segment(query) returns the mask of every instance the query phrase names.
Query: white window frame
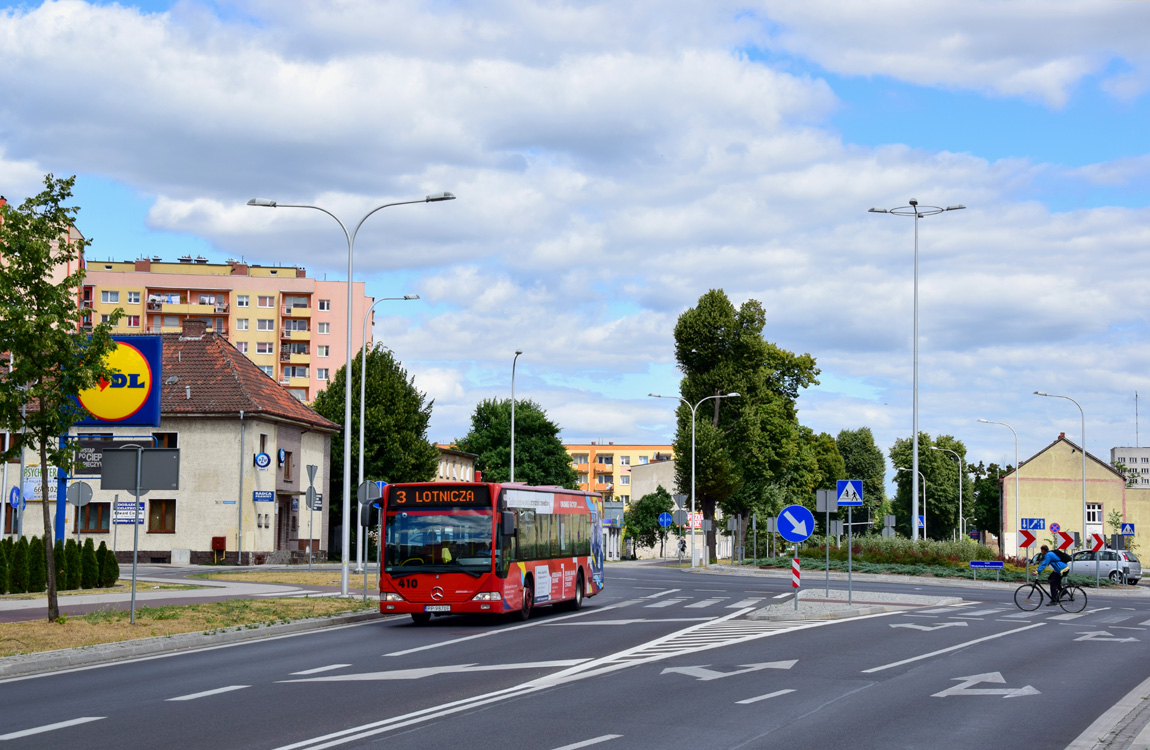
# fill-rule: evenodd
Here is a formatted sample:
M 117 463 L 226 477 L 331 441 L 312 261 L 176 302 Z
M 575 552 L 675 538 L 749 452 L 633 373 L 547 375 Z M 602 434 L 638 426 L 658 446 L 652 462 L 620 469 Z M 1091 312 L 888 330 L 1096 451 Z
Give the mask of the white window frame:
M 317 334 L 324 335 L 330 334 L 330 323 L 326 322 L 317 322 Z
M 249 330 L 249 319 L 245 318 L 238 318 L 236 321 L 236 329 L 240 331 L 245 331 Z
M 242 295 L 237 295 L 236 307 L 240 307 L 245 308 L 249 307 L 249 301 L 251 296 L 244 294 Z
M 331 311 L 331 299 L 318 299 L 318 305 L 317 309 L 320 311 Z
M 110 304 L 119 304 L 119 291 L 102 290 L 101 293 L 101 303 Z
M 257 295 L 257 308 L 275 308 L 275 295 Z M 264 304 L 264 300 L 269 300 L 268 304 Z
M 328 379 L 329 368 L 316 368 L 316 376 L 317 380 L 323 381 L 327 381 Z
M 256 354 L 274 354 L 274 342 L 257 342 L 257 347 Z
M 246 355 L 248 351 L 248 342 L 245 341 L 235 342 L 236 349 L 241 353 Z
M 141 293 L 137 291 L 130 291 L 126 293 L 127 297 L 127 304 L 139 304 L 141 300 Z
M 274 331 L 275 329 L 274 323 L 275 323 L 274 319 L 257 319 L 257 331 Z
M 317 345 L 317 357 L 324 358 L 328 358 L 330 355 L 330 345 Z

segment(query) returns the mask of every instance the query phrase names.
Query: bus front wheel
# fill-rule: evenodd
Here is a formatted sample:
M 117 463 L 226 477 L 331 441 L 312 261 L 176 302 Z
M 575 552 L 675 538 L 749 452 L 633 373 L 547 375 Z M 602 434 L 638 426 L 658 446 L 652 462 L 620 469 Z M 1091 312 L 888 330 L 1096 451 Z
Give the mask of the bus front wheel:
M 534 593 L 533 582 L 529 579 L 524 585 L 522 596 L 522 600 L 520 614 L 520 619 L 525 621 L 530 618 L 534 602 Z

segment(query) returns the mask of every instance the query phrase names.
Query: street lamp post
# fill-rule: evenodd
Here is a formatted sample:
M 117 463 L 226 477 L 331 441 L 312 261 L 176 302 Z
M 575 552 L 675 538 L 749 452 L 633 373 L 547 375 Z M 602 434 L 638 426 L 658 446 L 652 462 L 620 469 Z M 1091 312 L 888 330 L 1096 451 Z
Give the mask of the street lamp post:
M 922 509 L 923 531 L 923 537 L 925 540 L 927 527 L 926 522 L 926 501 L 927 483 L 922 472 L 918 470 L 914 470 L 914 479 L 921 479 L 922 483 Z M 918 518 L 917 507 L 917 495 L 912 508 L 913 512 L 911 522 L 912 529 L 917 529 L 917 522 Z M 897 471 L 912 471 L 912 470 L 901 466 Z M 916 480 L 912 485 L 918 485 Z M 911 540 L 917 540 L 916 536 Z M 912 492 L 915 487 L 912 486 Z
M 1017 529 L 1020 525 L 1019 512 L 1019 473 L 1020 469 L 1018 459 L 1018 437 L 1016 431 L 1008 424 L 1001 422 L 992 421 L 980 418 L 979 423 L 995 424 L 1006 427 L 1011 430 L 1014 436 L 1015 448 L 1015 463 L 1014 467 L 1015 481 L 1015 515 L 1014 524 L 1016 528 L 1013 533 L 1015 541 L 1016 556 L 1020 547 L 1018 543 L 1020 541 Z M 1029 581 L 1029 564 L 1026 568 L 1027 581 Z
M 1082 457 L 1082 523 L 1081 540 L 1082 548 L 1085 549 L 1086 539 L 1087 505 L 1086 466 L 1086 453 L 1085 420 L 1084 411 L 1079 403 L 1074 399 L 1068 396 L 1052 394 L 1035 390 L 1034 395 L 1047 397 L 1060 398 L 1068 400 L 1075 404 L 1079 409 L 1081 417 L 1082 443 L 1081 447 Z
M 741 395 L 736 392 L 724 394 L 718 394 L 705 397 L 693 406 L 684 398 L 677 396 L 664 396 L 650 392 L 648 397 L 677 399 L 689 407 L 692 415 L 692 444 L 691 467 L 691 518 L 689 519 L 692 533 L 691 540 L 691 567 L 695 568 L 695 532 L 693 521 L 696 506 L 695 499 L 695 421 L 697 408 L 704 402 L 711 399 L 718 399 L 736 397 Z
M 909 205 L 890 209 L 871 208 L 868 212 L 891 214 L 898 216 L 912 216 L 914 220 L 914 267 L 913 298 L 913 387 L 912 391 L 913 435 L 912 468 L 916 472 L 912 477 L 912 515 L 917 517 L 919 453 L 918 446 L 918 388 L 919 300 L 918 265 L 918 222 L 920 218 L 939 214 L 945 212 L 964 209 L 965 205 L 954 205 L 944 208 L 936 206 L 919 206 L 918 201 L 911 198 Z M 912 541 L 918 538 L 916 525 L 912 524 Z
M 965 466 L 963 458 L 955 451 L 935 446 L 931 446 L 932 450 L 944 451 L 953 455 L 958 460 L 960 465 L 959 486 L 959 512 L 958 535 L 964 536 L 963 521 L 963 481 L 965 474 Z
M 512 376 L 511 383 L 511 431 L 510 435 L 511 439 L 510 450 L 510 482 L 515 482 L 515 375 L 517 359 L 523 352 L 517 349 L 513 358 Z
M 358 478 L 361 485 L 365 480 L 365 472 L 364 468 L 365 458 L 364 433 L 365 405 L 366 357 L 366 332 L 369 318 L 376 305 L 384 301 L 407 301 L 420 299 L 419 294 L 409 294 L 402 297 L 387 297 L 376 299 L 365 314 L 362 328 L 361 355 L 361 378 L 359 400 L 360 407 L 359 422 Z M 357 512 L 357 561 L 356 572 L 363 572 L 364 566 L 364 530 L 360 518 Z
M 321 207 L 307 204 L 285 204 L 270 200 L 252 198 L 246 205 L 273 208 L 306 208 L 320 211 L 335 220 L 343 232 L 348 245 L 347 312 L 346 320 L 347 334 L 345 357 L 345 386 L 344 437 L 341 540 L 342 548 L 341 575 L 341 596 L 348 597 L 349 569 L 349 532 L 351 480 L 351 391 L 349 379 L 352 358 L 353 336 L 353 265 L 355 240 L 359 230 L 367 219 L 380 210 L 393 206 L 454 200 L 455 196 L 447 191 L 429 195 L 421 200 L 402 201 L 380 205 L 365 214 L 350 233 L 345 225 L 335 214 Z

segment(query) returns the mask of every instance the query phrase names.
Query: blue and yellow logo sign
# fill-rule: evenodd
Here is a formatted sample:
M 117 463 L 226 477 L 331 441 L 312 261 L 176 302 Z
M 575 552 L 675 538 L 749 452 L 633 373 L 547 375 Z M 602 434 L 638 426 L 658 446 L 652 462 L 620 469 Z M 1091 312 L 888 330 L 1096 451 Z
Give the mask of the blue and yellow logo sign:
M 92 417 L 81 421 L 80 425 L 118 424 L 160 426 L 160 384 L 162 368 L 162 340 L 158 337 L 115 338 L 117 345 L 105 361 L 116 373 L 102 378 L 95 387 L 81 392 L 77 398 L 83 407 Z

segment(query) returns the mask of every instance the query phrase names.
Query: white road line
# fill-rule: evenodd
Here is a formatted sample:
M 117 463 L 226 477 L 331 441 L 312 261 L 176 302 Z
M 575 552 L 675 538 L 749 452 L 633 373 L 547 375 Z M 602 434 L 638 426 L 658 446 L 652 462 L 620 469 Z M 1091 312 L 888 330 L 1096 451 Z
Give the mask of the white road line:
M 674 589 L 665 590 L 643 597 L 645 599 L 654 599 L 680 591 L 681 589 L 676 588 Z
M 598 737 L 567 745 L 554 749 L 556 750 L 575 750 L 622 737 L 622 735 L 613 734 L 609 734 Z
M 982 617 L 991 614 L 995 614 L 1008 611 L 1002 608 L 993 608 L 995 609 L 990 609 L 967 612 L 957 615 L 951 615 L 952 618 L 959 618 Z
M 746 606 L 750 606 L 759 602 L 763 600 L 760 596 L 759 598 L 750 598 L 744 599 L 738 602 L 728 605 L 727 604 L 727 608 L 741 608 Z
M 670 606 L 681 603 L 688 600 L 687 598 L 675 598 L 673 599 L 668 599 L 644 605 L 645 608 L 661 608 Z
M 166 699 L 166 702 L 184 701 L 188 701 L 210 696 L 234 691 L 249 688 L 249 685 L 233 685 L 207 691 Z
M 793 593 L 782 593 L 784 594 L 779 594 L 772 597 L 774 599 L 779 599 L 793 597 Z
M 950 647 L 896 662 L 861 671 L 865 674 L 878 672 L 960 649 L 971 645 L 1021 632 L 1045 625 L 1045 623 L 1037 623 L 1030 625 L 958 644 Z
M 535 621 L 509 627 L 503 627 L 477 634 L 426 645 L 400 651 L 384 654 L 384 656 L 401 656 L 490 636 L 512 632 L 521 629 L 545 624 L 543 620 Z M 626 601 L 603 607 L 599 607 L 559 617 L 551 617 L 547 619 L 547 623 L 595 614 L 631 605 L 636 601 Z
M 307 670 L 291 673 L 292 676 L 298 676 L 315 674 L 351 666 L 350 664 L 333 664 Z
M 711 617 L 697 617 L 693 618 L 648 618 L 613 620 L 598 620 L 574 622 L 543 623 L 547 626 L 596 626 L 627 625 L 639 623 L 658 622 L 705 622 L 715 619 Z
M 5 734 L 0 736 L 0 741 L 12 740 L 69 727 L 103 719 L 104 717 L 82 717 L 75 719 L 56 723 Z
M 1086 613 L 1065 613 L 1052 616 L 1048 620 L 1063 621 L 1067 621 L 1086 616 Z
M 794 692 L 794 689 L 784 689 L 763 695 L 735 702 L 740 705 L 745 705 L 749 704 Z
M 711 606 L 720 602 L 722 599 L 715 598 L 713 599 L 707 599 L 687 605 L 685 605 L 685 608 L 703 608 Z
M 1066 750 L 1088 750 L 1098 747 L 1099 739 L 1107 735 L 1132 711 L 1143 704 L 1145 697 L 1150 689 L 1150 677 L 1132 690 L 1100 716 L 1075 739 L 1067 746 Z M 1141 732 L 1137 739 L 1142 739 Z M 1136 744 L 1130 747 L 1141 747 Z

